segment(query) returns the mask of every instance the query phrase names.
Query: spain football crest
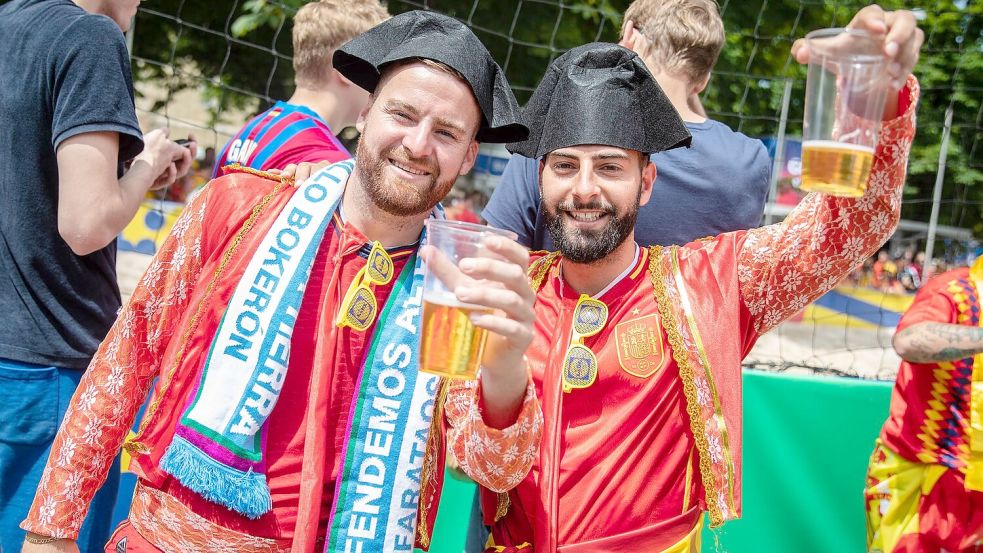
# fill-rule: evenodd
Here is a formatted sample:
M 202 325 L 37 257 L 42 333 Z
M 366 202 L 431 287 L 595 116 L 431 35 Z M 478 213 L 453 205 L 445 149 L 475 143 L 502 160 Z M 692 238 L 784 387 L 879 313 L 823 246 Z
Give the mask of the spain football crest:
M 643 378 L 649 377 L 665 365 L 667 360 L 667 351 L 662 339 L 661 319 L 659 315 L 654 314 L 620 323 L 615 328 L 615 336 L 619 362 L 623 370 L 631 375 Z

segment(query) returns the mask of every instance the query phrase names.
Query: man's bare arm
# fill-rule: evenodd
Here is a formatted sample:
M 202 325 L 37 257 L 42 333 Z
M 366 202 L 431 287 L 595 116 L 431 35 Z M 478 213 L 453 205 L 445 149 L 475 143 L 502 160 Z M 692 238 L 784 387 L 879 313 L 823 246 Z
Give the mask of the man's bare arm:
M 898 332 L 893 339 L 893 346 L 898 355 L 907 361 L 915 363 L 933 363 L 964 359 L 983 352 L 983 328 L 956 324 L 932 322 L 924 322 L 913 325 Z
M 134 159 L 130 169 L 121 179 L 117 179 L 117 166 L 119 151 L 119 135 L 115 132 L 96 132 L 79 134 L 63 141 L 56 152 L 59 184 L 58 213 L 58 229 L 61 236 L 77 255 L 87 255 L 108 245 L 133 217 L 148 189 L 169 186 L 190 168 L 195 146 L 185 148 L 169 140 L 164 131 L 155 130 L 145 134 L 145 150 Z

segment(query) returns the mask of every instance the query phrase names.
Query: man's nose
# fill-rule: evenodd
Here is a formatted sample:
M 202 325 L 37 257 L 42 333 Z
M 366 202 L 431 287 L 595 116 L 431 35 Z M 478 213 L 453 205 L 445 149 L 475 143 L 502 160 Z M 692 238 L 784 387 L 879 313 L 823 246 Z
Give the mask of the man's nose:
M 402 141 L 403 145 L 412 156 L 419 158 L 429 156 L 432 152 L 432 138 L 431 125 L 425 122 L 421 123 L 407 130 Z
M 591 171 L 582 168 L 574 180 L 573 193 L 576 198 L 581 201 L 585 201 L 593 197 L 599 193 L 599 189 Z

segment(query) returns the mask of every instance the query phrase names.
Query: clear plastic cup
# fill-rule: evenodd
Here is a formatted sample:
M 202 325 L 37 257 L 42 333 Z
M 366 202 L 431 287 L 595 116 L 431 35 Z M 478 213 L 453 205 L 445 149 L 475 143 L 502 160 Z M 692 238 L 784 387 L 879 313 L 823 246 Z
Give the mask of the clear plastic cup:
M 860 197 L 865 192 L 876 146 L 888 90 L 883 41 L 862 30 L 835 28 L 814 31 L 806 35 L 810 52 L 805 100 L 802 151 L 802 189 L 839 196 Z
M 420 370 L 429 373 L 451 378 L 476 379 L 487 339 L 487 330 L 476 327 L 469 319 L 472 312 L 490 311 L 486 307 L 460 302 L 452 290 L 459 282 L 446 283 L 436 276 L 428 264 L 424 273 L 423 314 L 423 327 L 421 331 Z M 438 250 L 437 254 L 456 265 L 463 258 L 498 257 L 483 245 L 484 239 L 491 236 L 500 236 L 516 241 L 517 235 L 513 232 L 475 224 L 437 219 L 427 219 L 426 245 L 434 246 Z M 462 274 L 456 274 L 457 279 L 466 279 L 470 285 L 481 284 Z

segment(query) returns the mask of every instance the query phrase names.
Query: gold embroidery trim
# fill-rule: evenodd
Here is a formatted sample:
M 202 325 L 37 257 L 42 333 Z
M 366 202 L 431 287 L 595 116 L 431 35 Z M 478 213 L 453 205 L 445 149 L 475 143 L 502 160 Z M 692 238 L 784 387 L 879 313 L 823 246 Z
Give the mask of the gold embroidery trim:
M 530 266 L 527 272 L 533 292 L 538 292 L 546 275 L 556 259 L 560 256 L 560 252 L 552 252 L 538 259 Z
M 436 470 L 436 461 L 443 446 L 440 437 L 440 428 L 444 411 L 444 404 L 448 394 L 450 380 L 441 376 L 435 400 L 433 414 L 427 442 L 426 451 L 421 473 L 419 502 L 419 518 L 416 532 L 420 543 L 424 549 L 429 549 L 431 540 L 427 522 L 428 518 L 430 496 L 424 497 Z
M 154 395 L 154 399 L 149 406 L 136 435 L 124 444 L 124 448 L 132 456 L 149 453 L 150 448 L 139 441 L 148 423 L 158 408 L 161 398 L 165 396 L 173 379 L 173 375 L 181 364 L 190 337 L 196 329 L 203 311 L 228 263 L 238 248 L 246 233 L 251 230 L 259 216 L 272 200 L 291 180 L 282 178 L 278 176 L 250 169 L 248 173 L 266 178 L 279 180 L 278 184 L 254 207 L 250 215 L 233 239 L 228 249 L 224 252 L 222 260 L 216 269 L 199 305 L 182 338 L 181 346 L 172 366 L 160 383 L 160 392 Z
M 717 527 L 723 523 L 722 514 L 715 498 L 709 497 L 714 481 L 708 451 L 708 444 L 702 428 L 699 407 L 697 400 L 693 372 L 676 322 L 675 315 L 672 311 L 665 283 L 661 277 L 662 269 L 657 265 L 662 262 L 663 250 L 662 246 L 653 246 L 650 251 L 649 272 L 658 306 L 663 316 L 662 320 L 672 351 L 672 355 L 678 366 L 686 400 L 686 407 L 692 434 L 699 452 L 699 466 L 704 485 L 707 506 L 710 511 L 711 527 Z M 675 247 L 670 247 L 670 253 L 675 254 Z
M 507 515 L 510 505 L 509 492 L 499 492 L 497 495 L 497 500 L 496 511 L 494 521 L 497 522 Z
M 692 481 L 693 474 L 692 467 L 693 456 L 695 449 L 691 447 L 688 457 L 687 466 L 685 476 L 685 483 L 683 503 L 681 514 L 685 514 L 689 510 L 690 506 Z
M 677 250 L 673 249 L 670 256 L 676 287 L 680 294 L 681 306 L 687 318 L 688 326 L 701 361 L 705 369 L 705 373 L 714 407 L 715 419 L 720 430 L 723 453 L 727 470 L 727 496 L 729 511 L 736 516 L 736 511 L 733 492 L 734 468 L 729 442 L 727 426 L 723 415 L 718 392 L 713 377 L 709 360 L 699 331 L 682 277 L 678 262 Z
M 292 186 L 297 186 L 294 177 L 288 177 L 272 172 L 259 170 L 236 163 L 224 166 L 223 170 L 228 171 L 245 173 L 261 177 L 270 180 L 277 180 L 285 184 L 289 184 Z

